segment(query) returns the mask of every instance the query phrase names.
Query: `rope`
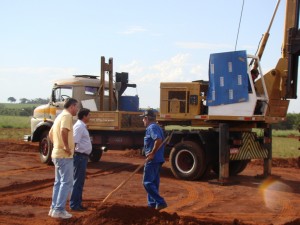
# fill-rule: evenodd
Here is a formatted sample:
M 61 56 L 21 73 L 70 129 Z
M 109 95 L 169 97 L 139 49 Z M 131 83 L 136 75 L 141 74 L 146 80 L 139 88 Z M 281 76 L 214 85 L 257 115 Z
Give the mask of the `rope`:
M 238 39 L 240 28 L 241 21 L 243 12 L 244 4 L 244 0 L 243 1 L 241 12 L 239 23 L 237 35 L 236 40 L 235 46 L 235 50 L 236 52 L 236 48 L 238 40 Z

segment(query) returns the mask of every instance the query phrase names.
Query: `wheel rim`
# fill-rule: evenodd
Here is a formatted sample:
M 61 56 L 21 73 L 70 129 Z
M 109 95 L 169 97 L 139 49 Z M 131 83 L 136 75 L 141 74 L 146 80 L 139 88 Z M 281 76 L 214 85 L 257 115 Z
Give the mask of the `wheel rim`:
M 41 152 L 44 157 L 48 155 L 48 143 L 47 139 L 43 139 L 45 140 L 42 140 L 41 145 Z
M 196 160 L 193 154 L 191 154 L 191 152 L 187 150 L 180 150 L 176 156 L 175 159 L 175 163 L 177 168 L 181 173 L 185 173 L 185 174 L 189 173 L 193 170 L 195 166 L 195 162 Z

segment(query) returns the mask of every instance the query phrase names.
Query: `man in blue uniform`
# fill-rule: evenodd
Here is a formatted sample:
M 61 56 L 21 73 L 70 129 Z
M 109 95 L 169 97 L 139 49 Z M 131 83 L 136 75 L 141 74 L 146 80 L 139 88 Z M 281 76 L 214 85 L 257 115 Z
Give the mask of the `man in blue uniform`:
M 165 146 L 161 145 L 164 139 L 164 135 L 162 130 L 160 126 L 156 122 L 156 116 L 153 110 L 147 110 L 142 114 L 144 126 L 146 127 L 146 131 L 144 139 L 144 149 L 146 157 L 146 161 L 144 169 L 143 180 L 143 184 L 147 193 L 148 207 L 154 208 L 160 210 L 167 207 L 165 200 L 159 195 L 160 173 L 161 168 L 163 163 L 165 162 L 164 157 L 164 147 Z

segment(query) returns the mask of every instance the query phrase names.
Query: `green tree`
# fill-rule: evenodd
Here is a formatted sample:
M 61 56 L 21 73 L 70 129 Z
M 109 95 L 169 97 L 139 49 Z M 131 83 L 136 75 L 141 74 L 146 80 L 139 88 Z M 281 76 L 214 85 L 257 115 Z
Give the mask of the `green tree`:
M 294 124 L 294 129 L 300 129 L 300 113 L 296 114 L 293 115 L 295 115 Z
M 16 102 L 16 99 L 14 97 L 10 97 L 6 100 L 12 103 Z
M 33 104 L 45 104 L 49 103 L 50 99 L 49 101 L 49 98 L 45 99 L 39 98 L 35 98 L 37 99 L 32 99 L 27 101 L 26 103 Z
M 24 104 L 28 102 L 28 99 L 25 98 L 22 98 L 18 100 L 21 102 L 19 103 Z
M 298 128 L 300 125 L 300 113 L 288 113 L 286 119 L 286 121 L 281 122 L 277 124 L 274 124 L 273 127 L 274 129 L 283 130 L 287 130 L 298 129 Z

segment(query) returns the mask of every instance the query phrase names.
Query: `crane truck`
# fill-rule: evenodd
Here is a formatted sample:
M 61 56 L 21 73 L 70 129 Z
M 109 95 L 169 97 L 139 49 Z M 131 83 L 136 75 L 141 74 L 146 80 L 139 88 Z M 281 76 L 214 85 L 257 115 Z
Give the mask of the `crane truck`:
M 244 170 L 251 159 L 264 159 L 263 176 L 271 175 L 272 155 L 272 124 L 286 120 L 286 116 L 289 104 L 289 99 L 297 99 L 298 57 L 300 53 L 299 11 L 299 0 L 286 0 L 286 7 L 282 55 L 274 68 L 264 74 L 260 63 L 269 35 L 269 30 L 265 33 L 260 45 L 257 55 L 250 55 L 245 51 L 224 52 L 211 54 L 209 61 L 209 81 L 197 80 L 190 82 L 161 82 L 160 87 L 160 111 L 157 120 L 169 137 L 165 155 L 169 158 L 172 172 L 178 179 L 193 180 L 200 179 L 208 172 L 212 170 L 219 175 L 219 182 L 226 181 L 229 176 L 238 174 Z M 92 76 L 75 76 L 75 78 L 58 81 L 54 84 L 49 105 L 37 107 L 34 112 L 31 123 L 31 140 L 39 142 L 41 160 L 45 163 L 51 162 L 51 145 L 47 135 L 55 117 L 61 111 L 64 98 L 69 97 L 77 98 L 82 106 L 92 109 L 91 118 L 88 126 L 93 146 L 93 150 L 90 159 L 94 161 L 99 161 L 103 150 L 107 149 L 136 148 L 142 148 L 143 144 L 144 128 L 139 116 L 138 96 L 122 96 L 126 88 L 136 86 L 128 83 L 128 73 L 116 73 L 114 83 L 113 78 L 112 57 L 107 64 L 102 56 L 100 78 Z M 253 80 L 250 73 L 252 69 L 258 70 L 260 74 L 258 78 Z M 175 130 L 173 125 L 180 125 L 182 129 Z M 280 1 L 278 1 L 272 20 L 275 15 Z M 254 128 L 261 130 L 260 134 L 255 132 Z M 193 129 L 184 129 L 187 125 Z M 104 79 L 108 73 L 108 80 Z
M 180 179 L 193 180 L 202 178 L 211 169 L 219 175 L 218 182 L 227 182 L 230 175 L 235 175 L 243 171 L 251 159 L 263 159 L 264 163 L 262 176 L 267 176 L 271 174 L 272 156 L 272 124 L 285 120 L 289 104 L 289 99 L 297 99 L 298 59 L 300 52 L 299 11 L 299 0 L 286 0 L 286 7 L 282 53 L 281 57 L 275 67 L 266 73 L 261 69 L 260 61 L 269 36 L 270 25 L 259 47 L 257 55 L 250 55 L 245 51 L 226 52 L 211 54 L 209 61 L 209 81 L 198 80 L 191 82 L 174 82 L 160 83 L 160 113 L 158 121 L 166 130 L 173 125 L 178 125 L 196 127 L 191 130 L 173 130 L 169 143 L 171 169 L 175 177 Z M 261 73 L 257 79 L 252 79 L 250 72 L 253 68 Z M 278 1 L 271 23 L 275 15 L 280 1 Z M 256 133 L 253 128 L 258 128 L 262 132 Z

